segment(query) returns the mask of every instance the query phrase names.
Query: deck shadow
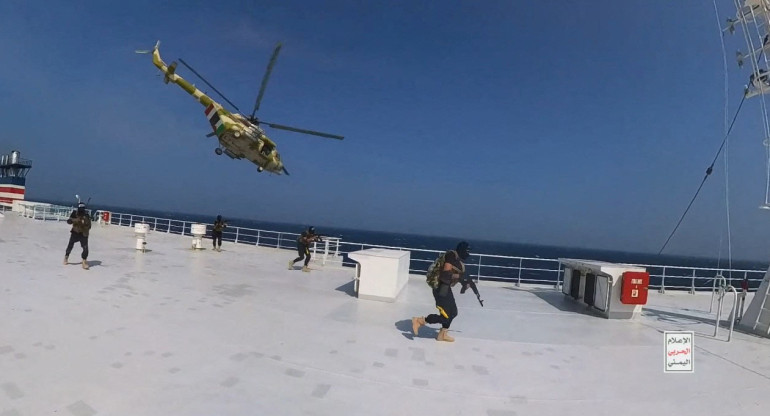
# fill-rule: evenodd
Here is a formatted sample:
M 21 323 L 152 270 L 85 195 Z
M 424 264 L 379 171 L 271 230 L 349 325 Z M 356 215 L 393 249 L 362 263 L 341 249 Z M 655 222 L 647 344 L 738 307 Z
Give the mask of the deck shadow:
M 406 338 L 410 340 L 417 338 L 428 338 L 435 339 L 438 335 L 438 330 L 428 326 L 422 326 L 419 331 L 418 335 L 416 337 L 412 332 L 412 323 L 411 319 L 406 319 L 395 322 L 395 326 L 402 334 Z
M 556 309 L 563 312 L 568 312 L 581 314 L 587 316 L 602 318 L 598 311 L 593 310 L 593 308 L 578 302 L 559 291 L 555 290 L 528 290 L 527 292 L 531 293 L 547 303 Z M 507 288 L 510 290 L 522 290 L 517 288 Z
M 659 321 L 684 325 L 690 325 L 703 323 L 713 325 L 715 318 L 710 318 L 668 311 L 647 307 L 643 307 L 642 312 L 642 316 L 650 316 L 655 318 Z M 729 324 L 725 319 L 720 322 Z
M 350 282 L 344 284 L 340 286 L 335 289 L 337 291 L 343 292 L 352 297 L 357 297 L 354 288 L 354 281 L 350 281 Z

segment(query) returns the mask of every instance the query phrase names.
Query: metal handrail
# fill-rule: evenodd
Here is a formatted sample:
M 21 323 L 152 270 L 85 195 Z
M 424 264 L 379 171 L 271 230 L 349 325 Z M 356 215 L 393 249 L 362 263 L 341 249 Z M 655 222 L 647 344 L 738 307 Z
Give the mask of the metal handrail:
M 489 254 L 475 254 L 475 262 L 469 264 L 469 270 L 476 273 L 471 275 L 476 281 L 485 280 L 507 281 L 519 285 L 523 283 L 529 284 L 550 285 L 558 289 L 561 282 L 563 268 L 559 260 L 535 257 L 508 256 Z M 346 256 L 351 252 L 367 248 L 378 248 L 398 250 L 407 250 L 422 256 L 412 256 L 409 271 L 414 274 L 424 274 L 427 268 L 442 251 L 438 250 L 382 245 L 343 241 L 337 237 L 325 238 L 323 245 L 313 244 L 313 261 L 332 267 L 353 267 L 357 264 Z M 716 279 L 711 276 L 698 276 L 705 271 L 716 272 L 720 274 L 727 270 L 702 267 L 672 266 L 633 264 L 633 266 L 643 267 L 650 271 L 651 278 L 660 277 L 660 284 L 650 284 L 651 289 L 659 288 L 662 294 L 667 289 L 677 289 L 688 290 L 693 293 L 698 290 L 709 290 L 696 283 Z M 295 249 L 298 233 L 230 226 L 223 231 L 223 240 L 243 244 L 280 249 Z M 148 223 L 153 232 L 163 232 L 191 236 L 191 225 L 199 222 L 115 212 L 110 212 L 110 224 L 132 227 L 137 222 Z M 72 207 L 50 206 L 35 206 L 31 218 L 47 220 L 54 219 L 59 221 L 67 218 Z M 765 274 L 765 270 L 733 269 L 729 272 L 743 272 L 745 277 L 752 281 L 761 281 Z M 666 279 L 689 279 L 688 285 L 676 284 L 666 284 Z M 671 274 L 672 270 L 676 272 L 686 271 L 691 273 L 685 276 Z M 654 273 L 657 268 L 662 269 L 662 274 Z M 500 264 L 501 260 L 508 264 Z
M 727 281 L 726 279 L 723 275 L 719 274 L 721 275 L 716 275 L 713 282 L 712 291 L 712 295 L 711 297 L 709 313 L 712 313 L 713 307 L 713 302 L 715 294 L 717 290 L 717 281 L 721 282 L 720 283 L 720 289 L 723 287 L 727 286 Z
M 721 286 L 719 290 L 719 301 L 717 313 L 715 320 L 714 337 L 715 339 L 717 337 L 721 316 L 724 298 L 725 294 L 730 291 L 734 293 L 734 302 L 732 308 L 729 331 L 728 336 L 726 341 L 730 342 L 734 328 L 734 324 L 736 319 L 736 311 L 738 300 L 738 296 L 737 291 L 731 284 L 726 286 Z
M 730 284 L 726 290 L 734 292 L 734 302 L 731 315 L 733 316 L 730 323 L 730 327 L 728 335 L 727 342 L 731 342 L 731 337 L 733 333 L 734 326 L 736 318 L 736 314 L 738 299 L 738 294 L 736 289 Z

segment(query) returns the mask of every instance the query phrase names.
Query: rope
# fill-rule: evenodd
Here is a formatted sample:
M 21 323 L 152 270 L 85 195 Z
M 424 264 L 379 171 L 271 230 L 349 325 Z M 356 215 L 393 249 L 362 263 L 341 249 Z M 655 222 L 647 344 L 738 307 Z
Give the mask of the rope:
M 717 29 L 719 35 L 723 56 L 724 90 L 724 124 L 726 140 L 729 133 L 728 126 L 728 102 L 729 93 L 728 72 L 726 52 L 724 37 L 724 33 L 721 28 L 720 20 L 716 0 L 713 0 Z M 724 155 L 725 175 L 725 197 L 727 232 L 728 254 L 728 266 L 731 280 L 732 268 L 731 233 L 730 217 L 729 190 L 729 141 L 726 141 L 726 146 Z M 720 233 L 718 264 L 717 267 L 720 268 L 721 258 L 722 238 Z
M 723 149 L 739 113 L 746 98 L 745 93 L 741 101 L 725 136 L 712 162 L 706 171 L 706 173 L 701 183 L 692 199 L 676 225 L 666 241 L 663 245 L 658 253 L 660 255 L 663 251 L 681 224 L 682 222 L 702 188 L 706 180 L 713 171 L 713 167 Z

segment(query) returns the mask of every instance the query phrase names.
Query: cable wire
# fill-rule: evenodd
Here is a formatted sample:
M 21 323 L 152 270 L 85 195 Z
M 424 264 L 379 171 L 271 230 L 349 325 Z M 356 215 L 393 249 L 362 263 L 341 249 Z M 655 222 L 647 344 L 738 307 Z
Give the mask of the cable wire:
M 695 193 L 689 204 L 671 233 L 661 248 L 658 253 L 660 255 L 663 251 L 679 227 L 698 195 L 707 179 L 713 171 L 713 167 L 723 149 L 731 131 L 739 114 L 746 97 L 745 94 L 742 98 L 726 134 L 712 162 L 706 171 L 706 173 L 701 183 Z
M 717 29 L 719 35 L 723 59 L 724 87 L 724 125 L 726 140 L 727 140 L 724 155 L 725 177 L 725 202 L 726 212 L 727 234 L 728 256 L 728 267 L 731 281 L 732 267 L 731 232 L 729 195 L 729 157 L 728 118 L 729 85 L 728 78 L 727 56 L 724 39 L 724 32 L 721 27 L 718 8 L 715 0 L 713 0 Z M 720 232 L 718 263 L 717 267 L 719 268 L 721 263 L 721 259 L 722 237 Z

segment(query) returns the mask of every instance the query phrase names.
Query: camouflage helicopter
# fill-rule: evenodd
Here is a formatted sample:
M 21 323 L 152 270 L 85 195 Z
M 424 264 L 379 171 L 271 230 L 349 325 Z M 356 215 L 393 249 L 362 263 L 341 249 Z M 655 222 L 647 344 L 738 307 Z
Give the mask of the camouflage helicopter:
M 205 137 L 217 136 L 220 146 L 214 150 L 217 155 L 225 154 L 233 159 L 240 159 L 245 158 L 257 165 L 258 172 L 266 171 L 277 174 L 289 174 L 282 162 L 275 143 L 267 137 L 260 124 L 264 124 L 272 128 L 335 139 L 342 140 L 343 136 L 302 129 L 279 124 L 260 121 L 255 115 L 260 105 L 269 78 L 282 45 L 278 42 L 268 64 L 267 69 L 262 81 L 253 112 L 248 117 L 237 113 L 232 113 L 184 79 L 175 73 L 177 63 L 173 62 L 169 66 L 161 59 L 159 50 L 160 41 L 158 41 L 152 51 L 136 51 L 136 53 L 152 53 L 153 63 L 164 74 L 164 83 L 175 83 L 201 103 L 205 108 L 204 112 L 214 132 L 209 134 Z M 181 59 L 182 63 L 240 113 L 238 108 L 191 67 Z

